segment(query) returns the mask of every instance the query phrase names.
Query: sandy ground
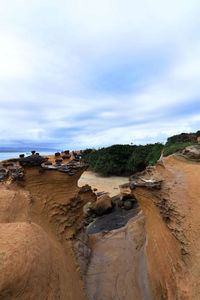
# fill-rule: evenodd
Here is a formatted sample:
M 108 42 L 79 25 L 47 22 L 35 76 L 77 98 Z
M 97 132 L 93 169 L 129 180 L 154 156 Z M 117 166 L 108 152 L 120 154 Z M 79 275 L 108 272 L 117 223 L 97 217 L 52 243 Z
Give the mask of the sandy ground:
M 78 182 L 78 186 L 80 187 L 86 184 L 90 185 L 93 188 L 97 188 L 97 192 L 105 191 L 110 193 L 110 196 L 114 196 L 120 193 L 119 186 L 120 185 L 128 182 L 130 178 L 126 177 L 117 177 L 119 176 L 103 177 L 99 176 L 98 174 L 91 171 L 85 171 L 82 175 Z

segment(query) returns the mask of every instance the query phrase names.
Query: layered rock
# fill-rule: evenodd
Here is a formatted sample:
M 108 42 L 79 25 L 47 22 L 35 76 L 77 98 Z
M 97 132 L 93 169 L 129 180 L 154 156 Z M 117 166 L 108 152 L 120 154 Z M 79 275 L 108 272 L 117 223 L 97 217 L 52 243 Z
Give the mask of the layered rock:
M 200 174 L 200 165 L 188 162 L 175 156 L 164 159 L 164 167 L 158 165 L 153 172 L 131 177 L 130 180 L 130 186 L 134 195 L 137 199 L 144 214 L 146 222 L 146 229 L 148 241 L 146 249 L 148 264 L 148 272 L 153 299 L 199 299 L 199 290 L 200 284 L 197 280 L 200 270 L 198 263 L 199 259 L 198 232 L 200 228 L 197 218 L 197 207 L 200 203 L 198 197 L 199 192 L 198 177 Z
M 42 165 L 46 160 L 36 154 L 28 158 L 22 158 L 13 162 L 13 165 L 5 167 L 6 173 L 0 186 L 1 191 L 0 198 L 0 253 L 1 258 L 0 263 L 1 267 L 0 274 L 0 298 L 12 300 L 17 299 L 61 299 L 65 300 L 86 299 L 86 295 L 77 263 L 72 251 L 72 245 L 71 241 L 77 234 L 83 225 L 83 207 L 87 201 L 92 202 L 97 198 L 89 187 L 80 189 L 77 185 L 77 181 L 88 166 L 82 165 L 55 166 L 51 168 Z M 12 178 L 17 171 L 20 175 L 20 169 L 23 176 Z M 11 163 L 3 161 L 4 165 Z
M 187 158 L 196 160 L 200 160 L 200 145 L 192 145 L 194 146 L 189 146 L 185 148 L 182 152 L 183 155 Z

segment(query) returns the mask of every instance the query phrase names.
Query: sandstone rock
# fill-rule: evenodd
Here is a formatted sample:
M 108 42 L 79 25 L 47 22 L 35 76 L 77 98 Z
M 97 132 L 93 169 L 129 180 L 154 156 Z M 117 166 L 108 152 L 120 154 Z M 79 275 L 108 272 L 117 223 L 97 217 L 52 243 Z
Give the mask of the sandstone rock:
M 88 191 L 91 191 L 91 186 L 90 186 L 87 184 L 81 187 L 79 192 L 82 193 L 84 193 Z
M 41 166 L 41 164 L 47 161 L 48 159 L 49 158 L 45 158 L 41 156 L 32 155 L 24 158 L 21 158 L 19 162 L 21 166 L 26 167 Z
M 153 177 L 145 177 L 147 176 L 135 177 L 135 179 L 132 175 L 130 183 L 130 189 L 133 190 L 137 187 L 144 187 L 148 189 L 161 189 L 161 185 L 163 180 L 161 178 Z
M 120 190 L 120 200 L 123 200 L 124 198 L 125 197 L 131 195 L 130 183 L 129 182 L 124 184 L 123 184 L 119 186 Z
M 200 159 L 200 145 L 191 145 L 193 146 L 189 146 L 185 148 L 182 152 L 182 154 L 186 156 L 187 158 L 192 159 Z
M 98 215 L 102 215 L 112 210 L 112 205 L 111 198 L 107 195 L 105 194 L 97 198 L 97 201 L 95 203 L 91 205 L 91 209 Z
M 22 180 L 24 176 L 23 169 L 19 167 L 15 168 L 10 168 L 9 170 L 11 177 L 13 181 L 18 180 Z

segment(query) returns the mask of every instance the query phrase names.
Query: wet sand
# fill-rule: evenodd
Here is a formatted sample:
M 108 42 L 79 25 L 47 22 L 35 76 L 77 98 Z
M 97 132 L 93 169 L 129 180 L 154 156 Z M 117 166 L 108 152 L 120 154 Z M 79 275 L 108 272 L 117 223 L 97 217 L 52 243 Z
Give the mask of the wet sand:
M 90 185 L 93 188 L 97 188 L 97 192 L 106 191 L 104 192 L 109 192 L 110 196 L 114 196 L 118 194 L 119 194 L 120 190 L 119 189 L 119 185 L 126 183 L 129 181 L 129 178 L 127 177 L 109 176 L 111 177 L 102 177 L 96 173 L 95 173 L 91 171 L 85 171 L 82 175 L 78 182 L 78 186 L 80 187 L 86 184 Z

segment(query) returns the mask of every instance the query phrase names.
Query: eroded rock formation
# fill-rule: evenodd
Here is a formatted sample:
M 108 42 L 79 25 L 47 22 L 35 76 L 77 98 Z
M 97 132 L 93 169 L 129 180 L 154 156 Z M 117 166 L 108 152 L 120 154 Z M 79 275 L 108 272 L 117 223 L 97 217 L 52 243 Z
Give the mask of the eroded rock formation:
M 198 220 L 200 186 L 198 183 L 198 178 L 200 174 L 200 165 L 186 160 L 178 156 L 174 155 L 164 159 L 164 166 L 153 167 L 142 174 L 130 177 L 130 187 L 134 195 L 137 199 L 143 212 L 145 217 L 147 238 L 146 253 L 148 264 L 148 275 L 153 299 L 200 299 L 199 289 L 200 285 L 199 278 L 200 271 L 199 264 L 199 237 L 198 233 L 200 228 Z
M 39 156 L 33 155 L 28 158 L 22 158 L 13 162 L 13 166 L 8 166 L 9 162 L 3 162 L 5 170 L 1 172 L 2 176 L 0 200 L 0 299 L 31 299 L 35 300 L 54 299 L 72 300 L 77 299 L 87 299 L 84 287 L 78 265 L 72 251 L 72 239 L 79 231 L 83 223 L 83 207 L 87 200 L 91 202 L 95 200 L 95 195 L 90 188 L 84 189 L 78 188 L 77 181 L 87 166 L 70 164 L 61 166 L 41 166 L 46 160 Z M 18 176 L 12 177 L 17 172 L 22 175 L 19 180 Z
M 116 205 L 111 214 L 102 215 L 93 223 L 87 222 L 83 219 L 91 207 L 97 205 L 96 196 L 88 185 L 78 189 L 77 181 L 87 166 L 74 162 L 69 162 L 62 164 L 55 164 L 56 157 L 50 157 L 50 165 L 38 156 L 33 160 L 32 156 L 23 164 L 24 158 L 2 162 L 0 169 L 0 258 L 0 299 L 32 299 L 101 300 L 161 300 L 165 299 L 174 300 L 186 300 L 200 299 L 200 258 L 200 240 L 199 236 L 200 228 L 200 196 L 200 187 L 199 183 L 200 167 L 198 162 L 199 146 L 187 149 L 180 156 L 174 155 L 163 159 L 163 163 L 130 177 L 130 182 L 120 187 L 121 196 L 115 199 Z M 128 211 L 125 206 L 129 201 L 132 205 Z M 124 212 L 119 219 L 120 205 Z M 87 231 L 83 229 L 85 223 L 89 224 Z M 108 196 L 104 194 L 104 199 L 111 200 Z

